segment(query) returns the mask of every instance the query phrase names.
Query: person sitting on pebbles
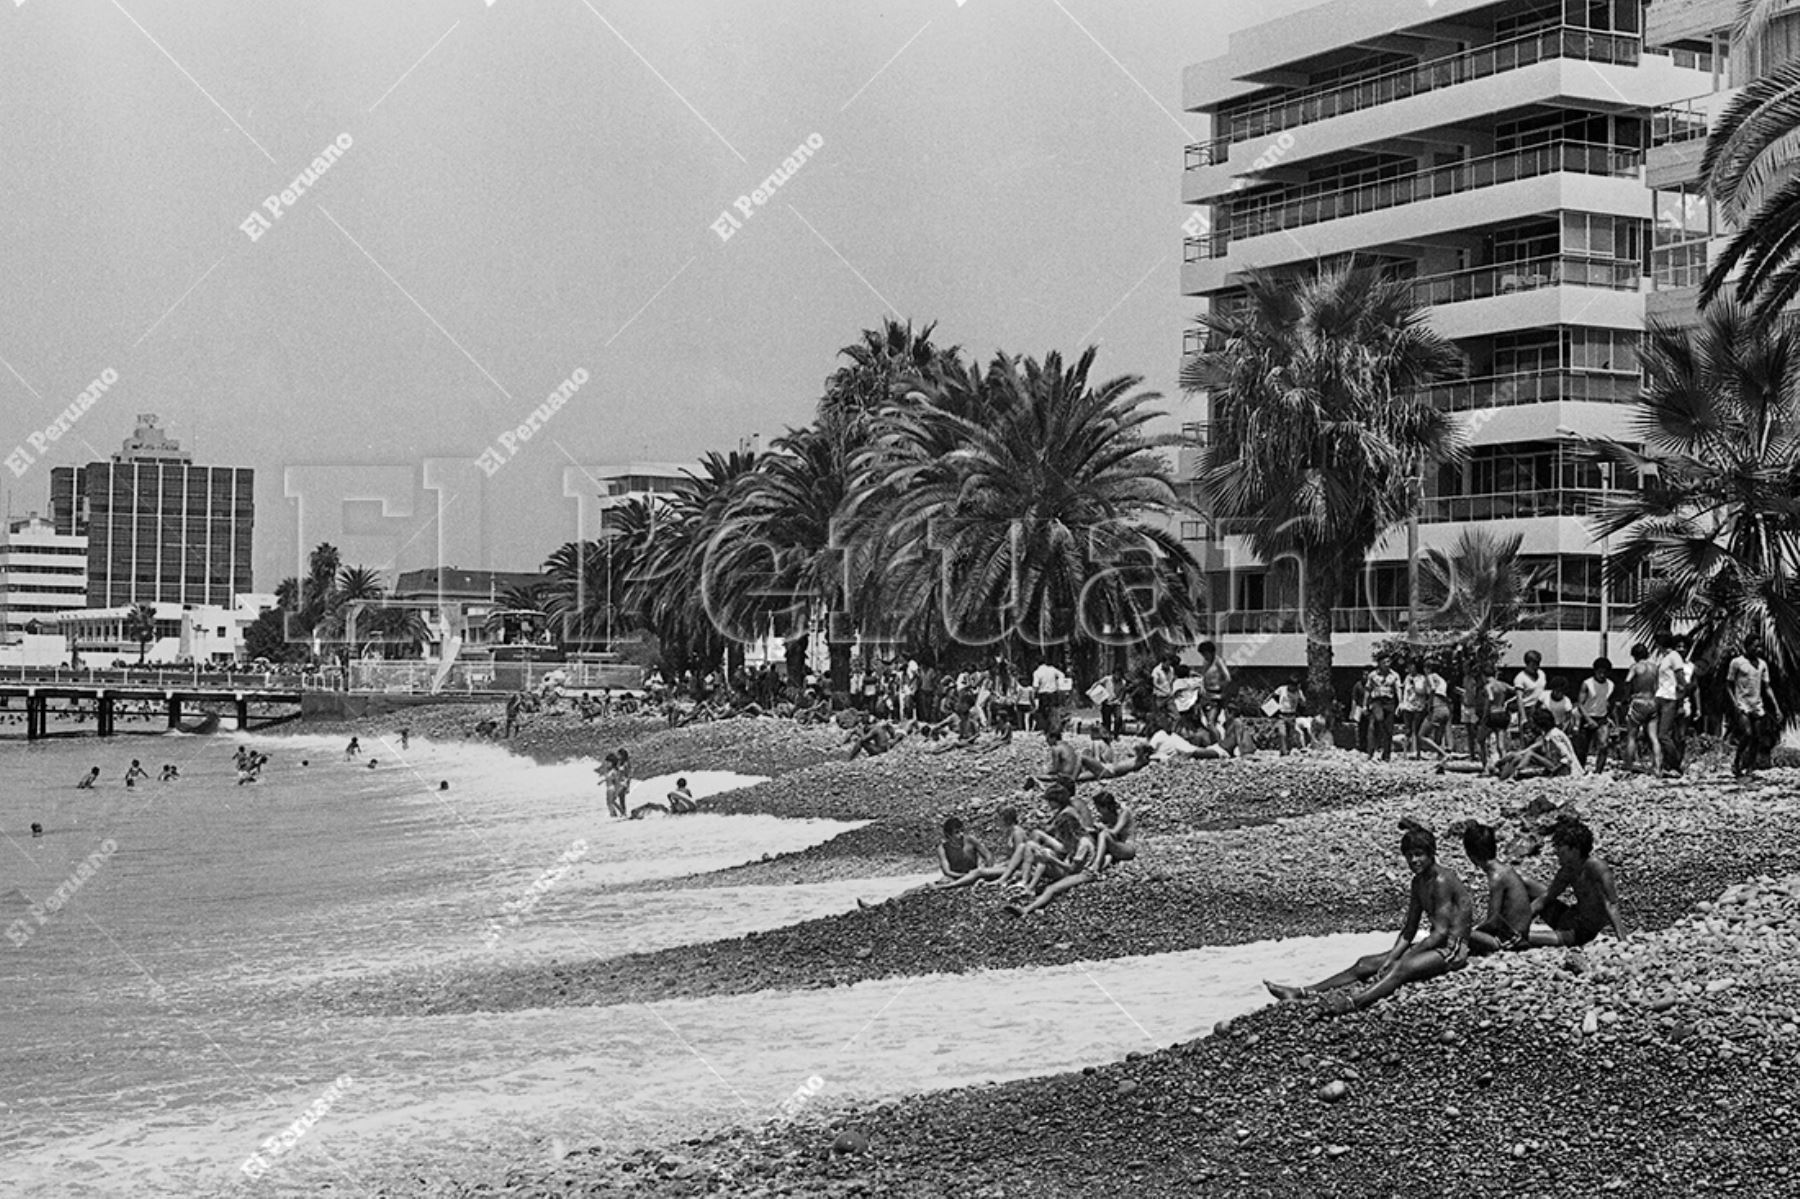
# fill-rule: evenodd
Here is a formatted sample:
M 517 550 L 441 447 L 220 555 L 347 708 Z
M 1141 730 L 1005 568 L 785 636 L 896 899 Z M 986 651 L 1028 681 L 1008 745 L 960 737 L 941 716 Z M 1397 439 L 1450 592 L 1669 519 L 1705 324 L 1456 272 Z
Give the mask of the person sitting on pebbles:
M 870 756 L 878 756 L 892 749 L 905 739 L 907 734 L 897 729 L 890 720 L 875 721 L 866 717 L 862 726 L 851 731 L 847 740 L 851 747 L 848 759 L 853 760 L 865 751 Z
M 1128 804 L 1123 804 L 1109 791 L 1101 791 L 1094 796 L 1093 804 L 1102 825 L 1095 834 L 1095 847 L 1092 871 L 1098 877 L 1109 862 L 1122 862 L 1136 858 L 1137 847 L 1133 839 L 1135 834 L 1135 813 Z
M 1044 792 L 1053 813 L 1050 825 L 1050 846 L 1040 841 L 1030 847 L 1032 866 L 1026 889 L 1037 894 L 1028 905 L 1009 904 L 1003 910 L 1010 915 L 1022 917 L 1038 910 L 1066 891 L 1093 880 L 1095 876 L 1092 867 L 1095 842 L 1089 828 L 1071 804 L 1072 791 L 1052 785 Z
M 1528 882 L 1510 865 L 1499 861 L 1495 828 L 1471 820 L 1464 828 L 1463 844 L 1470 861 L 1487 876 L 1489 888 L 1488 917 L 1469 934 L 1472 954 L 1483 955 L 1526 947 L 1526 934 L 1533 918 L 1532 901 L 1544 891 L 1540 885 Z
M 1278 1000 L 1289 1001 L 1323 994 L 1326 1011 L 1337 1015 L 1369 1007 L 1404 985 L 1465 968 L 1470 954 L 1471 899 L 1457 872 L 1437 862 L 1435 836 L 1430 830 L 1409 819 L 1402 820 L 1401 852 L 1413 874 L 1408 907 L 1402 929 L 1393 947 L 1384 954 L 1370 955 L 1313 987 L 1293 987 L 1265 981 L 1265 986 Z M 1422 942 L 1413 943 L 1424 914 L 1430 914 L 1431 932 Z M 1342 990 L 1360 982 L 1372 984 L 1353 995 Z
M 1560 867 L 1547 890 L 1531 902 L 1531 912 L 1545 927 L 1530 929 L 1529 943 L 1532 947 L 1583 946 L 1596 939 L 1609 923 L 1621 941 L 1629 935 L 1620 912 L 1612 870 L 1605 862 L 1592 856 L 1593 834 L 1583 821 L 1573 817 L 1563 817 L 1554 827 L 1549 837 Z M 1558 901 L 1562 891 L 1573 888 L 1575 901 L 1572 905 Z
M 1003 868 L 993 865 L 992 855 L 979 840 L 967 832 L 961 817 L 951 815 L 943 823 L 943 837 L 938 849 L 939 878 L 905 893 L 909 895 L 927 891 L 951 890 L 970 886 L 985 878 L 999 878 Z

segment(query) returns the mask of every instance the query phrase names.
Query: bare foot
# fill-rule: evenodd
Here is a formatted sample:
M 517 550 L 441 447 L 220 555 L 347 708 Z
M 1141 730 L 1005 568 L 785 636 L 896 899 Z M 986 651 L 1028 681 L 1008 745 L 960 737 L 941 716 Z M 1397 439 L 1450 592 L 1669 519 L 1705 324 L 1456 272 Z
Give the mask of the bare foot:
M 1007 904 L 1002 911 L 1016 918 L 1022 918 L 1024 914 L 1023 908 L 1017 904 Z
M 1279 984 L 1265 979 L 1264 985 L 1271 994 L 1279 1000 L 1290 1001 L 1302 998 L 1306 993 L 1304 988 Z

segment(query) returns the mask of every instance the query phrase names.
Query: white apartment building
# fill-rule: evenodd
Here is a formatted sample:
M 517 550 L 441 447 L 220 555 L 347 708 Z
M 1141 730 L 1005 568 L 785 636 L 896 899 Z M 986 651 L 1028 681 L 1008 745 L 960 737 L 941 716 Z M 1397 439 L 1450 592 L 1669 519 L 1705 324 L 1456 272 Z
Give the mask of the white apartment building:
M 1645 41 L 1649 47 L 1677 55 L 1709 55 L 1718 66 L 1707 88 L 1655 113 L 1646 165 L 1647 181 L 1653 190 L 1651 276 L 1655 287 L 1648 299 L 1647 317 L 1671 323 L 1690 323 L 1696 318 L 1699 286 L 1713 258 L 1723 248 L 1731 232 L 1716 211 L 1701 182 L 1700 169 L 1707 136 L 1738 91 L 1751 80 L 1800 55 L 1800 10 L 1774 16 L 1759 44 L 1747 45 L 1732 36 L 1738 10 L 1737 0 L 1654 0 L 1647 15 Z
M 37 623 L 46 621 L 53 613 L 81 606 L 86 602 L 88 539 L 84 535 L 58 534 L 52 522 L 34 512 L 24 519 L 6 521 L 0 540 L 0 644 L 18 644 Z
M 1514 657 L 1535 648 L 1558 673 L 1584 668 L 1600 652 L 1625 658 L 1623 606 L 1612 603 L 1601 578 L 1602 553 L 1583 520 L 1611 488 L 1634 485 L 1573 454 L 1571 435 L 1623 437 L 1641 383 L 1635 354 L 1650 297 L 1651 207 L 1644 157 L 1671 102 L 1712 91 L 1720 64 L 1715 43 L 1645 46 L 1646 0 L 1338 0 L 1231 35 L 1227 54 L 1184 71 L 1184 108 L 1211 118 L 1211 139 L 1188 147 L 1182 198 L 1191 205 L 1181 291 L 1218 312 L 1238 302 L 1248 268 L 1301 271 L 1348 254 L 1409 279 L 1432 324 L 1464 357 L 1463 377 L 1429 389 L 1435 404 L 1469 418 L 1470 456 L 1424 480 L 1420 547 L 1449 550 L 1466 526 L 1522 536 L 1525 561 L 1547 567 L 1554 582 L 1533 598 L 1550 623 L 1510 635 Z M 1212 573 L 1213 632 L 1246 666 L 1297 667 L 1305 662 L 1296 579 L 1263 566 L 1228 528 L 1191 520 L 1180 531 Z M 1336 661 L 1346 668 L 1368 663 L 1374 642 L 1406 630 L 1407 533 L 1393 531 L 1337 610 Z

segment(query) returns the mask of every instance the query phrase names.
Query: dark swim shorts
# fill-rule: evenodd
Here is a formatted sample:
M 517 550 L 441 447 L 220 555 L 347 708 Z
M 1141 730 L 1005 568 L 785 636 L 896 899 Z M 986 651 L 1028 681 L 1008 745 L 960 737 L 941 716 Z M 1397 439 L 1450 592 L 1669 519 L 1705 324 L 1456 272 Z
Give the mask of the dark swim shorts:
M 1539 916 L 1546 926 L 1569 935 L 1571 944 L 1578 946 L 1588 944 L 1599 936 L 1604 927 L 1604 922 L 1582 921 L 1577 905 L 1554 902 L 1546 905 Z

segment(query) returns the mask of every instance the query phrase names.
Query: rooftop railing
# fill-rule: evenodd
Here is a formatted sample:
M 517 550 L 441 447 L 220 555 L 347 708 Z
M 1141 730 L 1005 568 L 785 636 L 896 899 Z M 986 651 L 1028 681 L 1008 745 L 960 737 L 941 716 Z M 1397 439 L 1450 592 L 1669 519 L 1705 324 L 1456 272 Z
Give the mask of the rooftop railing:
M 1690 104 L 1657 108 L 1652 112 L 1650 142 L 1652 148 L 1688 141 L 1707 138 L 1710 125 L 1707 115 Z
M 1228 127 L 1225 133 L 1187 147 L 1186 167 L 1190 170 L 1226 162 L 1233 144 L 1291 128 L 1374 107 L 1557 58 L 1571 58 L 1615 64 L 1637 64 L 1643 51 L 1636 36 L 1572 27 L 1556 27 L 1342 84 L 1334 84 L 1218 116 Z

